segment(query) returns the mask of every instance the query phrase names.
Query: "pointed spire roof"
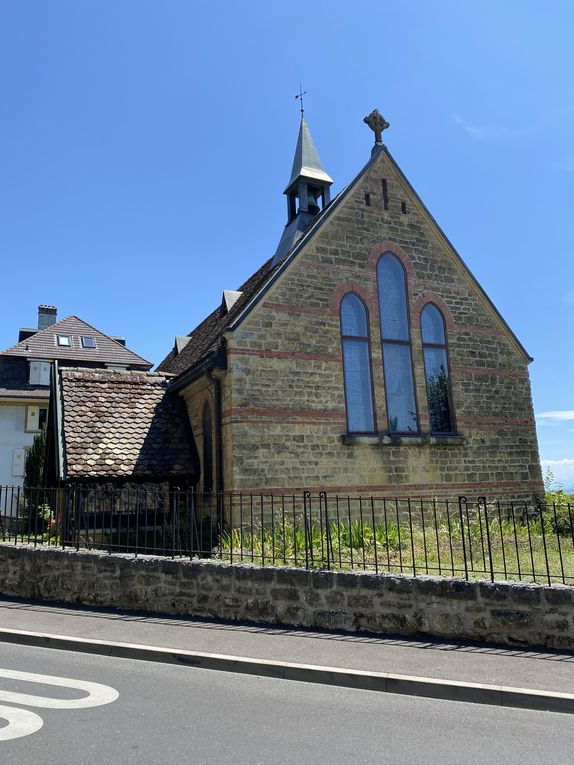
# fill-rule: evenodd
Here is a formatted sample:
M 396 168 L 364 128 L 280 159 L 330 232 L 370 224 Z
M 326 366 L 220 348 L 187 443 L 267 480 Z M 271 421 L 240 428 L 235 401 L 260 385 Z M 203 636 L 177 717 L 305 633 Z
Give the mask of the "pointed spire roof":
M 308 126 L 306 120 L 302 116 L 300 127 L 290 180 L 284 192 L 285 194 L 300 177 L 304 177 L 313 180 L 321 181 L 331 185 L 333 181 L 323 168 L 322 164 Z

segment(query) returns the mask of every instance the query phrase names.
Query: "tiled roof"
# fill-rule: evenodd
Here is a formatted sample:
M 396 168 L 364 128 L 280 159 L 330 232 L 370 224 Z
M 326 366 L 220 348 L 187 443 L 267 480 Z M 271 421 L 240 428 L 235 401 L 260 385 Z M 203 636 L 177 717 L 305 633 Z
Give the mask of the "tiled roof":
M 272 266 L 272 259 L 268 259 L 239 289 L 241 295 L 228 312 L 222 312 L 221 307 L 216 308 L 211 314 L 188 335 L 190 339 L 186 346 L 177 355 L 175 347 L 158 366 L 157 371 L 179 374 L 193 367 L 217 347 L 218 341 L 223 331 L 241 312 L 256 293 L 263 285 L 275 269 Z
M 77 317 L 72 315 L 36 333 L 30 337 L 3 351 L 0 355 L 15 356 L 43 359 L 52 359 L 76 361 L 80 363 L 113 363 L 135 367 L 142 369 L 149 369 L 153 364 Z M 81 337 L 93 337 L 95 342 L 95 348 L 83 348 Z M 58 345 L 58 335 L 71 337 L 72 345 L 69 347 Z
M 196 473 L 196 459 L 191 430 L 187 421 L 187 414 L 180 399 L 167 393 L 167 379 L 163 374 L 134 371 L 124 372 L 63 368 L 60 372 L 61 421 L 58 426 L 59 436 L 63 438 L 67 479 L 129 477 L 155 479 L 172 477 L 193 478 Z

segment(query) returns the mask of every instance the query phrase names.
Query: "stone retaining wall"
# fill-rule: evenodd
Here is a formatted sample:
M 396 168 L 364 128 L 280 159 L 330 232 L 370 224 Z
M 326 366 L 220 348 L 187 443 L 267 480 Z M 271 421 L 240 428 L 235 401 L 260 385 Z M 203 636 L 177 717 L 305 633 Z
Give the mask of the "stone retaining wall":
M 574 648 L 574 587 L 480 582 L 444 578 L 377 575 L 361 572 L 330 572 L 196 561 L 191 562 L 150 556 L 112 555 L 100 552 L 67 550 L 0 543 L 0 594 L 120 608 L 304 627 L 469 639 L 521 645 Z

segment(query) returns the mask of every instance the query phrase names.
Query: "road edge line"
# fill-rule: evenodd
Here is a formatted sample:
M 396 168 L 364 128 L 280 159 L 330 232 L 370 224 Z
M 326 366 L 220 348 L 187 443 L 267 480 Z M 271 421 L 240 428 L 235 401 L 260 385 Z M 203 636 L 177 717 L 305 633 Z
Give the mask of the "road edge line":
M 0 628 L 0 642 L 94 654 L 105 656 L 180 665 L 203 669 L 231 672 L 357 689 L 526 709 L 574 714 L 574 694 L 434 678 L 333 667 L 201 652 L 155 646 L 90 639 L 54 634 Z

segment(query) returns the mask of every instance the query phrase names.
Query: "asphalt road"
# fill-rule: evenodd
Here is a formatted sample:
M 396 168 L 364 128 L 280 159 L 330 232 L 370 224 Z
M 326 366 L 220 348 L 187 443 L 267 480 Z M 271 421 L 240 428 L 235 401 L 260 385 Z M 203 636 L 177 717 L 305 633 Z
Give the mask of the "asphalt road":
M 407 697 L 113 658 L 2 644 L 0 648 L 0 713 L 11 719 L 10 725 L 0 719 L 0 763 L 56 765 L 179 763 L 276 763 L 395 763 L 454 764 L 465 763 L 570 764 L 574 757 L 574 718 L 570 715 Z M 52 676 L 32 682 L 24 672 Z M 87 694 L 91 695 L 82 709 L 76 707 Z M 23 737 L 3 739 L 15 732 L 24 733 Z M 95 685 L 70 687 L 76 681 Z M 50 697 L 53 701 L 37 700 L 37 696 Z M 72 678 L 70 683 L 53 678 Z

